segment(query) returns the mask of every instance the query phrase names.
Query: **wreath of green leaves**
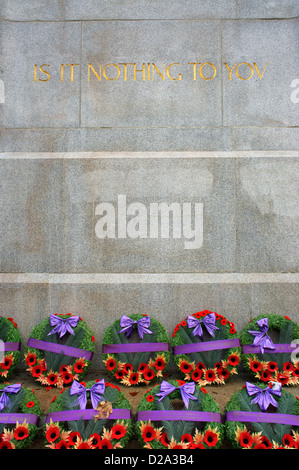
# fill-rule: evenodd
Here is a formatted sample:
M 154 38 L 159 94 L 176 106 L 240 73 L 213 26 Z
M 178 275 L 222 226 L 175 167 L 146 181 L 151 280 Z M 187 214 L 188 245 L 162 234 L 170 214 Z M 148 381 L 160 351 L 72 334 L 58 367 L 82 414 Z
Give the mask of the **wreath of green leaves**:
M 291 353 L 264 352 L 264 354 L 258 353 L 242 353 L 241 358 L 245 369 L 253 376 L 260 381 L 267 383 L 271 381 L 275 381 L 279 382 L 283 385 L 299 385 L 299 361 L 291 361 Z M 263 315 L 261 314 L 249 322 L 243 329 L 240 335 L 240 342 L 242 346 L 252 344 L 254 339 L 253 335 L 248 332 L 248 330 L 259 331 L 257 321 L 263 318 L 268 318 L 268 334 L 274 343 L 279 344 L 291 344 L 296 338 L 299 342 L 299 325 L 292 321 L 289 317 L 276 314 Z
M 174 354 L 173 359 L 180 372 L 184 377 L 184 380 L 191 380 L 203 386 L 211 383 L 224 384 L 232 374 L 237 374 L 241 359 L 241 347 L 234 347 L 232 348 L 181 354 Z M 234 338 L 238 338 L 234 323 L 230 322 L 222 315 L 216 313 L 216 320 L 215 324 L 219 329 L 215 331 L 214 337 L 205 332 L 205 328 L 203 326 L 203 341 L 214 341 Z M 198 336 L 192 336 L 193 329 L 188 327 L 186 318 L 180 323 L 176 325 L 172 338 L 171 345 L 173 347 L 181 345 L 198 343 L 202 342 Z M 195 318 L 200 319 L 213 312 L 206 310 L 192 314 Z
M 114 420 L 108 419 L 93 419 L 87 420 L 81 419 L 72 421 L 54 422 L 52 420 L 44 426 L 45 446 L 51 449 L 102 449 L 125 448 L 129 441 L 132 435 L 134 427 L 131 419 Z M 105 400 L 111 403 L 113 409 L 127 409 L 131 410 L 131 405 L 124 395 L 120 390 L 118 386 L 105 382 L 105 391 L 104 396 Z M 78 410 L 79 406 L 73 396 L 70 395 L 70 389 L 66 389 L 57 397 L 55 397 L 50 406 L 48 413 L 67 410 Z M 97 381 L 90 381 L 83 385 L 90 389 Z
M 246 424 L 238 421 L 225 421 L 225 435 L 234 448 L 261 449 L 299 448 L 299 427 L 285 424 L 261 422 L 246 422 Z M 244 387 L 233 395 L 227 404 L 225 409 L 225 413 L 229 411 L 262 412 L 258 404 L 252 403 L 252 396 L 249 396 L 245 387 Z M 274 396 L 279 406 L 270 412 L 281 414 L 299 415 L 299 399 L 289 392 L 282 388 L 280 397 Z M 269 385 L 259 383 L 258 386 L 263 389 Z M 265 411 L 269 412 L 269 409 Z
M 4 351 L 0 344 L 0 381 L 7 380 L 12 374 L 15 369 L 18 365 L 20 360 L 20 351 Z M 4 342 L 12 342 L 21 343 L 22 339 L 17 327 L 17 325 L 13 318 L 9 317 L 8 318 L 0 316 L 0 340 Z
M 1 422 L 1 414 L 12 413 L 22 413 L 38 415 L 39 419 L 42 415 L 39 401 L 34 391 L 24 386 L 22 386 L 19 392 L 15 394 L 8 394 L 9 398 L 9 402 L 0 412 L 0 449 L 21 449 L 29 447 L 39 431 L 38 425 L 26 422 L 26 416 L 24 419 L 12 424 Z M 4 389 L 8 384 L 0 384 L 0 391 Z
M 157 449 L 205 449 L 219 448 L 222 444 L 224 433 L 224 424 L 217 422 L 175 421 L 170 421 L 163 420 L 154 423 L 151 421 L 137 421 L 135 425 L 135 433 L 138 440 L 144 448 Z M 156 385 L 143 396 L 138 406 L 137 411 L 152 410 L 171 410 L 178 409 L 187 410 L 181 399 L 181 395 L 179 390 L 175 390 L 159 402 L 159 398 L 156 394 L 160 392 L 160 385 Z M 221 413 L 218 404 L 206 390 L 196 385 L 194 395 L 198 400 L 190 400 L 188 410 L 191 411 L 200 411 Z M 183 385 L 186 382 L 178 380 L 168 380 L 170 384 L 176 387 Z
M 67 356 L 63 353 L 58 354 L 27 346 L 25 349 L 25 360 L 28 367 L 27 369 L 37 381 L 46 386 L 55 386 L 59 388 L 63 388 L 71 384 L 75 379 L 80 381 L 91 364 L 91 360 L 85 359 L 83 350 L 82 357 L 78 358 Z M 74 335 L 67 333 L 60 339 L 57 333 L 47 336 L 53 328 L 50 324 L 50 319 L 46 318 L 32 329 L 30 337 L 36 339 L 81 349 L 94 352 L 95 346 L 95 339 L 93 333 L 84 321 L 80 318 L 76 327 L 73 327 Z M 59 314 L 58 316 L 63 319 L 67 319 L 72 314 Z
M 109 374 L 120 383 L 124 385 L 129 386 L 140 384 L 148 384 L 157 377 L 162 377 L 165 369 L 171 357 L 171 351 L 163 351 L 159 352 L 122 353 L 102 353 L 102 359 Z M 136 326 L 135 324 L 132 336 L 128 339 L 125 333 L 119 333 L 121 328 L 120 323 L 120 319 L 116 320 L 106 331 L 103 338 L 102 345 L 140 343 L 169 343 L 169 338 L 163 325 L 157 319 L 151 318 L 150 328 L 152 334 L 145 333 L 141 340 L 136 331 Z M 137 321 L 146 315 L 141 314 L 128 315 L 133 321 Z

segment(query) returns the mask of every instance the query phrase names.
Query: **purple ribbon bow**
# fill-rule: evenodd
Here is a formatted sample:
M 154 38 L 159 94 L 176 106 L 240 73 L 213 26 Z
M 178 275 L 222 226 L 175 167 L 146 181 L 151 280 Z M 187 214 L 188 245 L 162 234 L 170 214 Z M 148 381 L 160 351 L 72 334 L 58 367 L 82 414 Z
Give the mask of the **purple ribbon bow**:
M 253 334 L 251 335 L 255 336 L 254 340 L 252 344 L 254 346 L 259 346 L 262 354 L 264 353 L 264 349 L 266 348 L 271 349 L 275 349 L 275 347 L 271 339 L 267 334 L 268 330 L 268 318 L 263 318 L 259 320 L 258 319 L 257 324 L 260 329 L 260 331 L 258 331 L 248 330 L 248 333 Z
M 281 396 L 281 384 L 277 383 L 277 385 L 271 388 L 268 386 L 267 388 L 263 389 L 259 387 L 248 382 L 246 382 L 246 387 L 248 395 L 251 396 L 256 395 L 250 403 L 254 403 L 258 404 L 261 410 L 265 411 L 271 403 L 274 407 L 278 407 L 278 403 L 272 395 Z
M 70 316 L 69 318 L 65 319 L 62 318 L 52 314 L 50 316 L 50 325 L 54 327 L 48 335 L 53 335 L 51 334 L 57 333 L 61 339 L 68 331 L 71 335 L 75 335 L 75 334 L 72 328 L 76 327 L 78 323 L 79 319 L 79 316 Z
M 186 408 L 190 407 L 189 406 L 189 399 L 193 400 L 197 400 L 197 398 L 193 396 L 193 394 L 195 390 L 195 383 L 193 382 L 189 382 L 182 385 L 178 387 L 176 387 L 166 381 L 162 380 L 160 388 L 160 393 L 156 394 L 156 395 L 161 397 L 158 402 L 159 402 L 164 399 L 164 398 L 175 390 L 179 389 L 181 393 L 181 396 Z
M 103 379 L 100 381 L 95 383 L 90 389 L 86 389 L 82 384 L 75 380 L 74 380 L 70 389 L 70 395 L 77 395 L 77 400 L 81 409 L 86 409 L 87 401 L 87 393 L 89 390 L 93 409 L 96 409 L 97 405 L 99 401 L 104 399 L 105 385 L 105 380 Z
M 16 394 L 20 391 L 21 387 L 21 384 L 14 384 L 12 385 L 6 386 L 0 393 L 2 392 L 2 394 L 0 400 L 0 411 L 7 406 L 10 402 L 10 400 L 7 394 L 8 393 L 12 393 Z
M 120 320 L 120 326 L 123 328 L 117 333 L 126 333 L 127 337 L 127 338 L 131 336 L 133 329 L 133 324 L 137 324 L 138 333 L 140 338 L 143 339 L 143 337 L 144 333 L 151 334 L 152 334 L 152 331 L 147 328 L 150 326 L 151 321 L 149 316 L 142 317 L 142 318 L 137 321 L 133 321 L 132 319 L 125 315 L 122 315 L 121 319 Z
M 202 324 L 204 325 L 210 335 L 214 337 L 214 330 L 219 330 L 219 328 L 215 326 L 216 318 L 215 312 L 207 315 L 201 320 L 199 320 L 194 317 L 189 315 L 187 318 L 187 324 L 188 328 L 194 328 L 192 335 L 194 336 L 198 335 L 202 341 L 203 339 L 203 335 Z

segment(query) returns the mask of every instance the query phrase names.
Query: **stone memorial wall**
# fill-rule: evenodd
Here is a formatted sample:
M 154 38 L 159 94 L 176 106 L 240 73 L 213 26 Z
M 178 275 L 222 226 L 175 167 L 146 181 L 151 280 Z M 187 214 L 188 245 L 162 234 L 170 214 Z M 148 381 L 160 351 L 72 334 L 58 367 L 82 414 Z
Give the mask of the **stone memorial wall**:
M 35 0 L 2 0 L 0 7 L 0 154 L 1 207 L 0 274 L 1 314 L 14 317 L 25 339 L 33 326 L 51 313 L 76 313 L 83 317 L 96 334 L 97 358 L 105 329 L 122 314 L 146 313 L 160 320 L 171 334 L 176 324 L 189 314 L 206 309 L 221 313 L 235 323 L 238 330 L 253 317 L 262 313 L 289 315 L 298 322 L 298 178 L 299 42 L 298 27 L 299 3 L 295 0 L 260 2 L 256 0 L 160 1 L 98 1 L 57 0 L 46 6 Z

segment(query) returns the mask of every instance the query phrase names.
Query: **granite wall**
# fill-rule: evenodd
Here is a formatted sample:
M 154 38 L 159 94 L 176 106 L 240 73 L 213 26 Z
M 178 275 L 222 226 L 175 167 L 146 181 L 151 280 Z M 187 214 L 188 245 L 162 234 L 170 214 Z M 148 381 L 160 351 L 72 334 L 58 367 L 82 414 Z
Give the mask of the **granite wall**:
M 240 329 L 252 317 L 262 313 L 280 313 L 298 321 L 298 119 L 299 93 L 298 54 L 299 47 L 298 22 L 299 4 L 296 0 L 274 1 L 237 0 L 205 1 L 98 1 L 57 0 L 46 6 L 35 0 L 2 0 L 0 7 L 0 113 L 1 229 L 0 276 L 1 314 L 15 317 L 25 342 L 33 326 L 52 312 L 79 313 L 95 332 L 98 358 L 103 331 L 123 313 L 146 313 L 160 320 L 171 334 L 175 324 L 189 314 L 206 308 L 226 315 Z M 167 211 L 154 217 L 154 212 L 161 203 Z

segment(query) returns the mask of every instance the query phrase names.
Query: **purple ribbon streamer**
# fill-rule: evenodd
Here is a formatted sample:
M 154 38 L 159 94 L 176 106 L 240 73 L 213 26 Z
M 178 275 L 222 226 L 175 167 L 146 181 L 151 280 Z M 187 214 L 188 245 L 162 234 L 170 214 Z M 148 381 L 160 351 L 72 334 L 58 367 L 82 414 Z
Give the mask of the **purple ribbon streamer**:
M 254 403 L 258 404 L 261 410 L 264 411 L 272 404 L 275 408 L 279 405 L 272 395 L 281 396 L 281 385 L 280 383 L 278 389 L 274 388 L 268 387 L 264 389 L 257 386 L 246 381 L 246 386 L 247 392 L 249 396 L 255 396 L 250 404 Z
M 1 395 L 0 400 L 0 411 L 4 408 L 9 405 L 10 401 L 10 399 L 7 394 L 7 393 L 16 394 L 20 391 L 21 387 L 21 385 L 19 382 L 18 384 L 14 384 L 6 386 L 5 388 L 0 391 Z
M 23 422 L 26 420 L 27 423 L 37 425 L 39 420 L 39 416 L 34 414 L 26 413 L 0 413 L 0 423 L 15 424 L 13 423 L 19 422 Z
M 173 354 L 176 355 L 180 354 L 198 352 L 205 351 L 209 351 L 221 349 L 227 349 L 235 347 L 240 347 L 240 342 L 238 338 L 231 339 L 227 339 L 214 341 L 210 341 L 199 343 L 194 343 L 179 345 L 173 347 Z
M 19 351 L 21 346 L 20 342 L 0 342 L 0 351 Z
M 125 353 L 144 352 L 169 351 L 169 343 L 127 343 L 125 344 L 111 344 L 102 346 L 102 353 Z
M 260 422 L 290 425 L 299 426 L 299 416 L 295 415 L 282 414 L 278 413 L 253 412 L 241 411 L 235 410 L 237 411 L 228 411 L 225 416 L 227 421 L 253 422 Z
M 222 423 L 221 414 L 216 412 L 193 411 L 185 410 L 145 410 L 137 412 L 136 421 L 162 421 L 160 420 L 173 421 L 181 420 L 183 421 L 212 422 L 217 422 Z
M 77 395 L 77 400 L 81 409 L 86 409 L 87 401 L 87 393 L 89 390 L 93 409 L 96 409 L 97 405 L 100 400 L 104 400 L 105 386 L 105 380 L 103 379 L 100 381 L 95 383 L 90 389 L 86 389 L 83 385 L 76 380 L 74 380 L 71 386 L 70 391 L 70 395 Z
M 51 419 L 53 422 L 68 421 L 76 421 L 81 419 L 88 420 L 93 418 L 98 412 L 98 410 L 90 409 L 86 409 L 82 410 L 67 410 L 49 413 L 46 418 L 46 423 L 49 423 Z M 117 420 L 118 419 L 131 419 L 131 411 L 128 409 L 113 409 L 112 413 L 105 419 Z
M 75 357 L 80 358 L 84 357 L 87 360 L 91 360 L 92 356 L 93 356 L 93 352 L 82 349 L 64 345 L 44 341 L 33 338 L 29 338 L 28 343 L 27 341 L 27 346 L 30 347 L 51 352 L 58 354 L 63 353 L 67 356 Z
M 195 389 L 195 383 L 193 382 L 188 382 L 178 387 L 173 386 L 173 385 L 168 382 L 163 380 L 161 383 L 160 388 L 160 393 L 155 394 L 161 398 L 158 401 L 158 403 L 175 390 L 180 390 L 181 396 L 186 408 L 188 408 L 190 399 L 198 401 L 198 399 L 197 398 L 193 396 Z
M 271 339 L 267 334 L 268 330 L 268 318 L 266 317 L 257 321 L 257 324 L 261 331 L 249 330 L 248 329 L 248 333 L 252 334 L 254 336 L 254 340 L 252 344 L 253 346 L 257 346 L 259 347 L 262 354 L 264 354 L 264 350 L 265 348 L 273 350 L 274 349 L 274 345 Z
M 134 324 L 137 324 L 137 328 L 139 336 L 142 340 L 145 333 L 149 334 L 153 334 L 151 330 L 149 330 L 150 323 L 151 321 L 149 316 L 141 317 L 138 321 L 134 321 L 126 315 L 122 315 L 121 319 L 120 320 L 120 326 L 123 328 L 117 332 L 120 333 L 126 333 L 128 339 L 130 337 L 133 331 L 133 328 Z
M 264 352 L 267 353 L 291 353 L 295 350 L 297 346 L 296 345 L 292 346 L 291 344 L 284 344 L 280 343 L 282 344 L 273 344 L 274 348 L 275 349 L 264 348 Z M 247 345 L 243 345 L 242 348 L 243 353 L 258 353 L 260 352 L 260 348 L 259 346 Z
M 62 318 L 56 315 L 51 314 L 50 317 L 50 325 L 55 327 L 48 334 L 48 336 L 57 333 L 59 336 L 59 338 L 62 338 L 67 332 L 73 335 L 75 335 L 74 331 L 73 330 L 77 325 L 79 320 L 79 316 L 71 316 L 65 319 Z
M 214 330 L 219 330 L 219 328 L 215 326 L 216 318 L 216 314 L 214 313 L 210 313 L 200 320 L 194 317 L 189 315 L 187 318 L 187 324 L 188 328 L 194 328 L 192 334 L 194 336 L 199 336 L 202 341 L 203 339 L 203 333 L 202 324 L 204 325 L 210 335 L 214 337 L 215 333 L 214 334 Z

